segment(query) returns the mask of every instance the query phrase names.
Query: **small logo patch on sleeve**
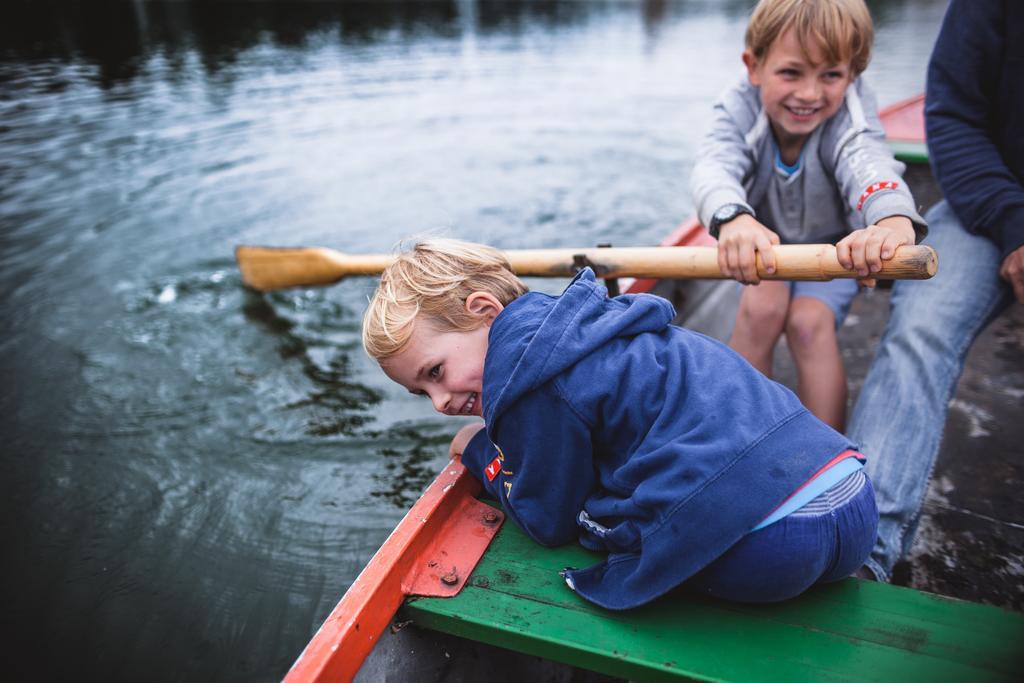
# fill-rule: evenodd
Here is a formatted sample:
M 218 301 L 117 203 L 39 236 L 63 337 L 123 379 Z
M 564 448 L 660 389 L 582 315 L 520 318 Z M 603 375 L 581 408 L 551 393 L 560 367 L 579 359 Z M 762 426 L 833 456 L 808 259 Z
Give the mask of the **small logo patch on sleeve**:
M 492 462 L 485 467 L 485 473 L 489 481 L 493 481 L 500 471 L 501 469 L 500 460 L 497 456 Z
M 860 196 L 856 209 L 861 210 L 867 199 L 874 193 L 885 190 L 894 190 L 899 187 L 899 183 L 896 181 L 887 181 L 885 182 L 879 182 L 868 186 Z

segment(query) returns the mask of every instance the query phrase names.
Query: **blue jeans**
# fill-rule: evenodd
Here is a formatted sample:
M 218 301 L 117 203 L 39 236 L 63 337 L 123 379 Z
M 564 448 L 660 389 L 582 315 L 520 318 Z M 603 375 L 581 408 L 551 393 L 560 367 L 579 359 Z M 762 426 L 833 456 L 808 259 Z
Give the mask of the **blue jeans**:
M 869 555 L 876 536 L 878 516 L 872 485 L 869 478 L 861 490 L 848 501 L 820 515 L 808 516 L 790 515 L 766 527 L 747 534 L 718 558 L 685 583 L 687 590 L 737 602 L 763 603 L 776 602 L 797 596 L 815 584 L 836 581 L 849 576 L 861 566 Z
M 998 275 L 1001 263 L 1000 252 L 991 240 L 967 232 L 944 200 L 928 211 L 929 234 L 925 242 L 937 250 L 939 267 L 933 279 L 921 281 L 900 280 L 893 286 L 890 318 L 852 414 L 847 434 L 867 457 L 866 470 L 874 483 L 880 515 L 877 543 L 866 565 L 880 580 L 889 581 L 893 565 L 911 548 L 946 420 L 947 407 L 955 389 L 970 345 L 985 325 L 1011 302 L 1012 290 Z

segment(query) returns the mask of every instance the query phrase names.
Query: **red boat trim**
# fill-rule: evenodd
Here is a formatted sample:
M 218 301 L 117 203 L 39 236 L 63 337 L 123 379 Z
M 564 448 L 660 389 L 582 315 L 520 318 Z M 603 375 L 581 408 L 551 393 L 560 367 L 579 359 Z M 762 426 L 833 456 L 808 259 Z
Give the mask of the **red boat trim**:
M 408 594 L 450 598 L 460 591 L 504 519 L 502 512 L 475 499 L 480 490 L 480 483 L 468 473 L 460 462 L 453 459 L 421 496 L 363 570 L 296 661 L 285 678 L 286 683 L 352 680 L 405 598 Z
M 925 143 L 924 94 L 919 94 L 886 107 L 879 113 L 879 115 L 888 140 L 921 143 Z

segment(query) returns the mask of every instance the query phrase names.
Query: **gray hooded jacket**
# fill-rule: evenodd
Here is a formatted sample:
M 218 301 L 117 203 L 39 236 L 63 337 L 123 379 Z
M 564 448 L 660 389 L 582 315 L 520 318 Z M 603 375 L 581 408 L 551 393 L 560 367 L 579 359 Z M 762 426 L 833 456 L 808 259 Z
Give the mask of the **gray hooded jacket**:
M 850 232 L 894 215 L 906 216 L 913 222 L 919 242 L 928 230 L 901 175 L 906 167 L 895 159 L 886 142 L 873 93 L 860 78 L 848 88 L 840 111 L 816 129 L 804 145 L 800 170 L 788 177 L 775 166 L 776 147 L 769 122 L 761 103 L 760 92 L 744 76 L 740 83 L 728 89 L 714 106 L 714 122 L 701 145 L 690 182 L 700 220 L 707 227 L 714 213 L 725 204 L 736 203 L 749 207 L 760 222 L 779 234 L 782 243 L 835 243 Z

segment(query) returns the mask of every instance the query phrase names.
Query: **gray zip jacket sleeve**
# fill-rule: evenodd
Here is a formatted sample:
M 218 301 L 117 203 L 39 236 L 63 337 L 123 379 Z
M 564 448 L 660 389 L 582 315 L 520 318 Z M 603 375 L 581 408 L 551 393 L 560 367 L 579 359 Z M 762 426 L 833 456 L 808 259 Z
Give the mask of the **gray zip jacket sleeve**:
M 918 242 L 928 230 L 901 175 L 906 166 L 896 160 L 888 147 L 878 115 L 874 95 L 861 78 L 853 81 L 838 112 L 810 135 L 801 154 L 801 169 L 790 177 L 779 172 L 775 163 L 776 148 L 769 122 L 761 104 L 760 92 L 744 76 L 739 83 L 727 90 L 715 104 L 713 122 L 700 147 L 690 183 L 701 223 L 708 226 L 714 213 L 725 204 L 737 203 L 752 209 L 759 221 L 778 233 L 783 243 L 836 242 L 848 233 L 894 215 L 906 216 L 913 222 Z

